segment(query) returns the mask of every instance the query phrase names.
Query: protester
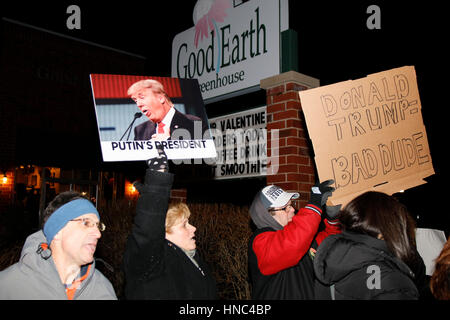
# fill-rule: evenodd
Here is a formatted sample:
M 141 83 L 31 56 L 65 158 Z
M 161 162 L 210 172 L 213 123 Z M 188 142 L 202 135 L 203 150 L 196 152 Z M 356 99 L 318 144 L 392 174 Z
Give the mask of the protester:
M 328 218 L 324 220 L 325 230 L 317 234 L 322 217 L 322 209 L 334 190 L 330 185 L 333 181 L 329 180 L 320 184 L 316 184 L 312 189 L 310 203 L 296 214 L 291 200 L 299 198 L 299 194 L 287 192 L 275 185 L 267 186 L 257 193 L 250 207 L 250 215 L 257 229 L 249 240 L 248 257 L 249 273 L 252 285 L 252 299 L 314 299 L 314 283 L 313 260 L 315 251 L 322 240 L 330 234 L 341 232 L 339 226 L 334 219 L 339 210 L 340 206 L 328 206 Z
M 193 115 L 184 114 L 175 109 L 174 105 L 165 91 L 163 85 L 158 81 L 151 79 L 147 79 L 138 81 L 129 87 L 128 93 L 135 102 L 143 114 L 147 116 L 149 120 L 135 127 L 134 131 L 135 135 L 135 140 L 146 140 L 155 139 L 162 140 L 169 139 L 173 136 L 176 139 L 202 139 L 204 133 L 208 128 L 207 124 L 198 117 Z M 196 132 L 196 122 L 198 127 Z
M 446 243 L 439 256 L 435 262 L 435 270 L 431 278 L 430 283 L 431 292 L 436 299 L 443 300 L 450 300 L 450 237 Z
M 62 300 L 85 300 L 118 299 L 110 282 L 95 267 L 94 255 L 98 241 L 105 226 L 100 221 L 100 215 L 91 202 L 76 192 L 68 191 L 59 194 L 51 201 L 45 210 L 43 220 L 43 229 L 38 231 L 27 238 L 22 250 L 19 262 L 0 272 L 0 299 L 49 300 L 55 299 Z
M 333 235 L 324 240 L 318 250 L 314 262 L 314 268 L 317 279 L 316 284 L 316 299 L 334 299 L 338 300 L 349 299 L 419 299 L 419 292 L 414 281 L 415 277 L 411 267 L 425 273 L 425 268 L 423 262 L 415 249 L 414 234 L 415 223 L 404 205 L 391 196 L 378 192 L 371 191 L 358 196 L 345 206 L 338 216 L 344 231 L 338 235 Z
M 190 211 L 186 204 L 168 205 L 174 175 L 168 172 L 167 159 L 163 151 L 159 150 L 160 156 L 149 161 L 149 167 L 146 171 L 144 184 L 135 184 L 140 194 L 137 204 L 136 213 L 131 233 L 128 239 L 124 255 L 125 287 L 125 295 L 127 299 L 216 299 L 217 295 L 215 281 L 205 263 L 200 257 L 196 250 L 195 229 L 189 222 Z

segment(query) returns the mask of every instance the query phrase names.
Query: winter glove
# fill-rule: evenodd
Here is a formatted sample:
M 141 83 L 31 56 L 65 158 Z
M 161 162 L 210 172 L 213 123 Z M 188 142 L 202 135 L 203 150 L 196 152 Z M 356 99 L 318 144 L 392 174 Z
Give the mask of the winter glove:
M 148 169 L 146 171 L 145 179 L 144 184 L 139 181 L 134 182 L 133 185 L 138 191 L 141 195 L 142 194 L 149 191 L 149 188 L 147 187 L 152 179 L 159 175 L 160 176 L 159 172 L 167 173 L 169 168 L 168 163 L 167 156 L 164 151 L 161 147 L 157 147 L 158 156 L 147 160 Z
M 321 183 L 317 182 L 311 189 L 310 199 L 310 203 L 320 208 L 321 208 L 326 204 L 327 200 L 332 194 L 332 193 L 335 189 L 336 188 L 329 186 L 334 183 L 334 180 L 328 180 Z
M 340 203 L 339 205 L 331 206 L 326 206 L 325 211 L 326 217 L 328 221 L 331 221 L 336 220 L 342 206 Z
M 147 163 L 150 170 L 152 170 L 162 172 L 168 172 L 168 168 L 169 169 L 167 156 L 164 151 L 162 147 L 156 147 L 156 148 L 158 152 L 158 156 L 147 160 Z

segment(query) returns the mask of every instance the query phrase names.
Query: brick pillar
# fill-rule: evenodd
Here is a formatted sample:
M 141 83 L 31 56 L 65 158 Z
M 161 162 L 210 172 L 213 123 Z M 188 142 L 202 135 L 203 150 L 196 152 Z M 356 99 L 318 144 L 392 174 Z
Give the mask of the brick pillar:
M 267 100 L 267 135 L 268 140 L 267 151 L 268 157 L 278 154 L 278 169 L 272 164 L 273 172 L 267 174 L 267 185 L 275 184 L 287 191 L 300 193 L 300 198 L 296 206 L 302 207 L 306 205 L 309 199 L 310 190 L 316 179 L 313 155 L 310 144 L 298 93 L 300 91 L 319 86 L 319 80 L 293 71 L 289 71 L 260 81 L 261 88 L 266 90 Z M 276 141 L 271 140 L 271 131 L 278 128 L 278 148 L 276 148 Z

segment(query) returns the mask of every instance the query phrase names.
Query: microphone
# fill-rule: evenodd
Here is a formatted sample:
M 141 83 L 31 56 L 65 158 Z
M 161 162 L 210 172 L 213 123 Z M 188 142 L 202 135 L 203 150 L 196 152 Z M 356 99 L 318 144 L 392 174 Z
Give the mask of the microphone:
M 140 112 L 136 112 L 132 121 L 120 139 L 121 142 L 123 138 L 128 131 L 127 141 L 128 140 L 131 132 L 131 129 L 135 121 L 143 115 L 144 114 Z

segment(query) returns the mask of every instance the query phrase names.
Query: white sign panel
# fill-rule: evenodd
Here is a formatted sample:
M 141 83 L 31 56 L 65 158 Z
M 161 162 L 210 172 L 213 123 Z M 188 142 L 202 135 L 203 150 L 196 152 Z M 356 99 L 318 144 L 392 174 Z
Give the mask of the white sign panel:
M 194 78 L 198 79 L 202 96 L 204 100 L 224 95 L 252 87 L 259 87 L 260 80 L 280 73 L 280 8 L 279 1 L 269 0 L 253 0 L 235 7 L 232 0 L 215 0 L 208 12 L 201 16 L 195 26 L 175 36 L 172 43 L 172 76 L 179 78 Z
M 156 148 L 162 148 L 165 152 L 168 158 L 174 160 L 197 158 L 201 157 L 208 158 L 213 158 L 216 154 L 214 150 L 214 143 L 212 139 L 201 139 L 196 140 L 172 140 L 158 141 L 154 140 L 140 141 L 101 141 L 102 152 L 104 161 L 133 161 L 150 159 L 158 155 Z
M 246 111 L 209 119 L 216 150 L 217 154 L 215 165 L 215 179 L 222 179 L 252 177 L 267 176 L 267 141 L 266 118 L 266 106 Z
M 90 77 L 103 161 L 136 161 L 145 160 L 158 156 L 157 148 L 163 148 L 169 160 L 176 160 L 199 159 L 203 158 L 210 159 L 216 156 L 214 142 L 209 133 L 209 126 L 201 95 L 198 88 L 197 80 L 149 76 L 131 75 L 92 74 Z M 154 92 L 149 85 L 159 88 L 163 92 Z M 176 104 L 171 102 L 172 98 L 177 100 Z M 157 127 L 162 126 L 162 133 Z

